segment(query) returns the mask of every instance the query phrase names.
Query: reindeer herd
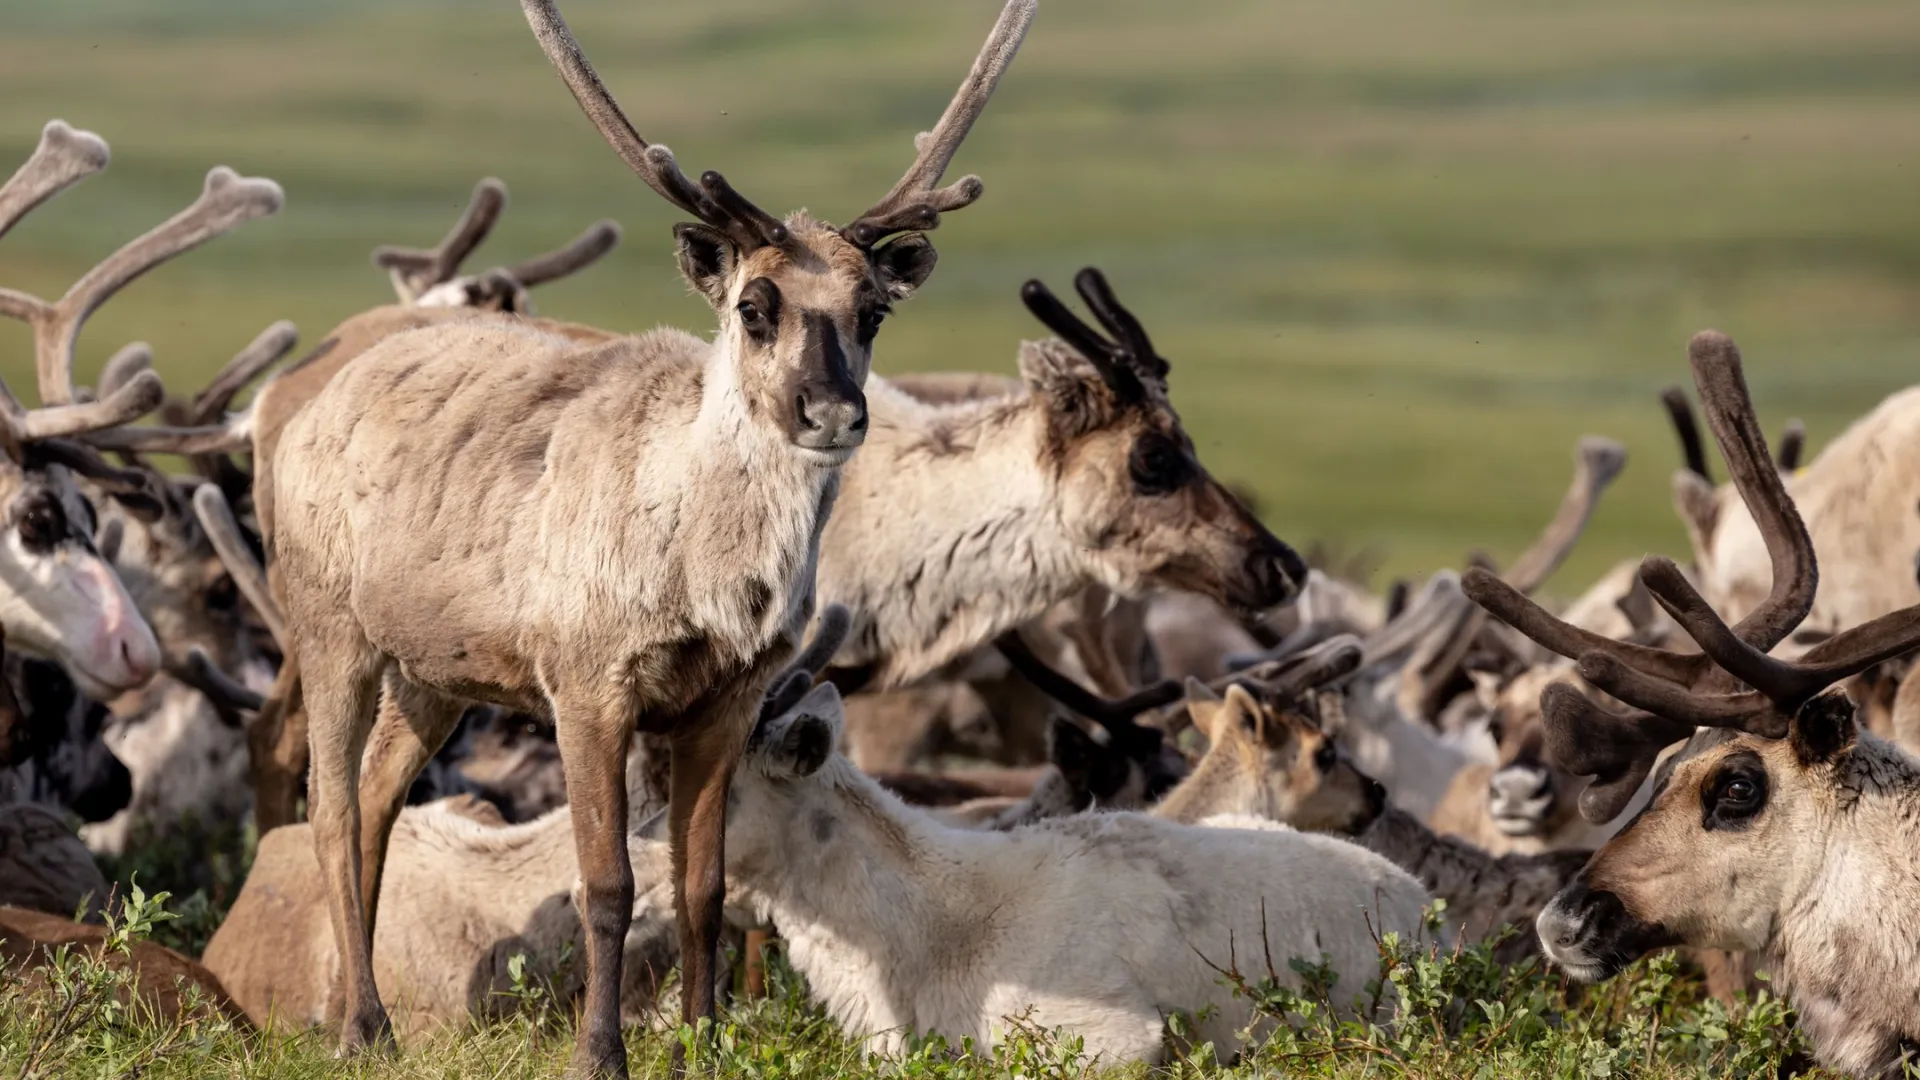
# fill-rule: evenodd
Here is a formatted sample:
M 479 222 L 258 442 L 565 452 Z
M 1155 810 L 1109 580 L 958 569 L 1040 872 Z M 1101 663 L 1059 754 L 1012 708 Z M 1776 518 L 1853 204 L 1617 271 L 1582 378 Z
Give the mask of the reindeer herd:
M 1893 395 L 1803 467 L 1797 426 L 1770 456 L 1731 340 L 1703 331 L 1688 350 L 1700 404 L 1733 479 L 1716 489 L 1686 395 L 1665 396 L 1685 453 L 1673 498 L 1694 550 L 1618 567 L 1556 614 L 1531 597 L 1568 555 L 1627 456 L 1617 442 L 1582 439 L 1567 496 L 1534 545 L 1504 571 L 1483 559 L 1380 594 L 1304 561 L 1203 465 L 1169 398 L 1170 363 L 1097 269 L 1073 280 L 1085 317 L 1036 280 L 1019 297 L 1052 336 L 1018 347 L 1018 378 L 873 372 L 877 334 L 937 266 L 929 230 L 982 195 L 980 179 L 941 180 L 1026 35 L 1037 0 L 1009 0 L 960 88 L 894 187 L 847 225 L 765 211 L 711 170 L 694 178 L 629 123 L 549 0 L 521 0 L 534 36 L 589 119 L 639 178 L 692 220 L 673 227 L 675 259 L 718 325 L 628 334 L 534 316 L 528 291 L 595 262 L 621 239 L 605 221 L 554 253 L 475 275 L 461 272 L 506 205 L 505 186 L 488 179 L 438 247 L 378 249 L 399 302 L 350 316 L 293 364 L 294 327 L 267 327 L 196 394 L 169 396 L 143 344 L 115 353 L 91 388 L 74 382 L 74 346 L 89 313 L 157 264 L 282 206 L 277 185 L 215 167 L 195 203 L 97 265 L 54 302 L 0 286 L 0 310 L 31 325 L 39 407 L 0 389 L 0 633 L 0 956 L 31 973 L 58 943 L 88 939 L 110 898 L 91 851 L 118 854 L 185 818 L 255 821 L 261 840 L 249 877 L 200 962 L 145 945 L 142 992 L 174 1009 L 185 978 L 255 1025 L 331 1026 L 346 1054 L 499 1012 L 530 969 L 578 1008 L 577 1071 L 624 1076 L 623 1025 L 710 1017 L 728 982 L 722 940 L 746 932 L 749 985 L 770 931 L 832 1017 L 885 1052 L 922 1033 L 990 1041 L 1016 1018 L 1076 1033 L 1101 1062 L 1162 1061 L 1184 1038 L 1236 1049 L 1254 1016 L 1221 975 L 1243 952 L 1326 965 L 1340 1006 L 1390 1019 L 1392 994 L 1369 993 L 1383 933 L 1444 947 L 1478 939 L 1598 981 L 1652 950 L 1685 946 L 1729 995 L 1761 968 L 1793 1004 L 1819 1061 L 1853 1075 L 1889 1075 L 1920 1045 L 1920 679 L 1903 678 L 1920 637 L 1920 387 Z M 0 237 L 34 208 L 108 165 L 106 142 L 56 120 L 0 193 Z

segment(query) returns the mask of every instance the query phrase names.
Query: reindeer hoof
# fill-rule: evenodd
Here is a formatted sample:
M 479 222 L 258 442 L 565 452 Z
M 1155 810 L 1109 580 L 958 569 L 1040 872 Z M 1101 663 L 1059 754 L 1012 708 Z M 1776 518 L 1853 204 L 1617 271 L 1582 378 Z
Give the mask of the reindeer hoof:
M 576 1044 L 567 1075 L 574 1080 L 628 1080 L 626 1047 L 617 1027 L 609 1036 L 584 1030 Z M 680 1075 L 677 1068 L 674 1075 Z
M 377 1007 L 357 1015 L 344 1025 L 338 1057 L 349 1058 L 370 1054 L 394 1054 L 397 1048 L 389 1019 L 383 1008 Z

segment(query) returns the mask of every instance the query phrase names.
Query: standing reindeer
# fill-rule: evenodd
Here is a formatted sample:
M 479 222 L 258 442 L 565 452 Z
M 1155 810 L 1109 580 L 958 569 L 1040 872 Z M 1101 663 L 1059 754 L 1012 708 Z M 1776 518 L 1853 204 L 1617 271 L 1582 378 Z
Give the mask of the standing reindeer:
M 1542 703 L 1550 753 L 1572 772 L 1597 777 L 1582 799 L 1582 811 L 1594 822 L 1613 818 L 1673 743 L 1687 741 L 1654 775 L 1652 802 L 1605 845 L 1537 920 L 1547 955 L 1582 981 L 1607 978 L 1647 951 L 1678 943 L 1756 952 L 1798 1014 L 1820 1064 L 1859 1076 L 1895 1075 L 1920 1043 L 1920 973 L 1913 917 L 1920 877 L 1920 763 L 1856 725 L 1855 706 L 1834 684 L 1920 645 L 1920 606 L 1898 610 L 1828 638 L 1791 663 L 1766 655 L 1799 627 L 1812 608 L 1819 574 L 1813 545 L 1755 421 L 1738 351 L 1727 337 L 1707 330 L 1690 343 L 1690 362 L 1708 421 L 1746 505 L 1767 544 L 1773 584 L 1766 596 L 1731 629 L 1669 559 L 1648 557 L 1640 580 L 1703 651 L 1683 653 L 1607 640 L 1559 621 L 1491 576 L 1471 574 L 1466 587 L 1477 602 L 1548 649 L 1575 658 L 1583 678 L 1639 711 L 1622 716 L 1566 687 L 1549 688 Z
M 712 172 L 690 181 L 667 149 L 639 137 L 592 70 L 550 0 L 522 0 L 534 34 L 600 132 L 650 187 L 699 221 L 675 227 L 680 269 L 721 316 L 713 341 L 666 329 L 587 348 L 533 326 L 473 315 L 385 339 L 349 364 L 289 423 L 271 465 L 276 496 L 260 512 L 304 683 L 312 750 L 309 809 L 343 965 L 343 1047 L 352 1051 L 390 1038 L 371 963 L 370 938 L 386 837 L 410 782 L 473 699 L 549 716 L 557 726 L 579 853 L 589 981 L 574 1066 L 584 1073 L 625 1075 L 619 1016 L 620 951 L 632 905 L 623 767 L 632 730 L 665 733 L 672 743 L 669 817 L 688 1022 L 711 1015 L 723 872 L 722 833 L 730 778 L 758 712 L 763 685 L 787 658 L 812 606 L 812 567 L 842 466 L 866 436 L 863 384 L 882 319 L 930 276 L 936 255 L 922 231 L 980 196 L 977 178 L 935 186 L 1017 48 L 1033 13 L 1032 0 L 1009 2 L 966 81 L 904 176 L 878 204 L 841 230 L 801 213 L 777 220 Z

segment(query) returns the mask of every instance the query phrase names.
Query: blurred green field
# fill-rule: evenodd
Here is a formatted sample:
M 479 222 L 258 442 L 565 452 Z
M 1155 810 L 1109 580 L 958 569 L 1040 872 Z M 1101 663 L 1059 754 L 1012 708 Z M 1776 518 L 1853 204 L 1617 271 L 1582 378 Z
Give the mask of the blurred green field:
M 1634 461 L 1557 586 L 1564 593 L 1620 557 L 1685 548 L 1665 492 L 1676 453 L 1654 394 L 1684 375 L 1684 340 L 1705 325 L 1737 336 L 1769 430 L 1801 415 L 1817 446 L 1920 368 L 1920 6 L 1909 0 L 1647 0 L 1575 5 L 1492 0 L 1189 0 L 1045 0 L 1024 51 L 955 167 L 982 174 L 989 194 L 940 230 L 941 270 L 880 338 L 879 370 L 1011 369 L 1017 340 L 1039 332 L 1015 298 L 1019 281 L 1103 266 L 1174 362 L 1174 396 L 1214 471 L 1257 488 L 1280 535 L 1375 550 L 1386 573 L 1455 565 L 1474 546 L 1510 559 L 1553 511 L 1580 433 L 1609 433 L 1630 445 Z M 507 179 L 513 201 L 483 266 L 554 245 L 602 215 L 620 219 L 628 238 L 606 266 L 539 294 L 543 312 L 621 328 L 711 322 L 674 274 L 666 234 L 676 214 L 628 174 L 576 110 L 508 0 L 0 0 L 0 162 L 23 159 L 49 116 L 99 131 L 114 145 L 113 167 L 35 215 L 0 244 L 0 284 L 56 292 L 95 259 L 190 200 L 215 162 L 282 182 L 288 208 L 143 279 L 97 316 L 83 342 L 85 374 L 126 339 L 151 340 L 171 383 L 189 387 L 274 318 L 293 318 L 311 343 L 342 317 L 391 296 L 366 254 L 377 242 L 432 243 L 482 174 Z M 845 220 L 891 183 L 961 75 L 998 3 L 567 0 L 569 20 L 645 135 L 673 146 L 688 169 L 719 168 L 759 202 Z M 24 328 L 0 327 L 0 375 L 24 388 L 31 366 Z

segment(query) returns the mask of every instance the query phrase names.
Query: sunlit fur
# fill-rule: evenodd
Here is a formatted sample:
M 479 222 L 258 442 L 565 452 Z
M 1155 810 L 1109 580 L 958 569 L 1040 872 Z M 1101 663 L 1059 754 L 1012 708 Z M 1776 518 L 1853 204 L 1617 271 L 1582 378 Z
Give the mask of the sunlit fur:
M 1181 1047 L 1169 1035 L 1167 1017 L 1177 1011 L 1199 1014 L 1192 1036 L 1230 1054 L 1253 1019 L 1248 1001 L 1234 996 L 1212 964 L 1267 978 L 1263 951 L 1272 953 L 1278 985 L 1299 987 L 1287 958 L 1324 956 L 1338 977 L 1332 997 L 1343 1010 L 1378 976 L 1378 952 L 1370 929 L 1418 937 L 1426 891 L 1387 861 L 1340 840 L 1303 833 L 1185 826 L 1129 812 L 1063 817 L 1002 833 L 954 829 L 899 801 L 833 751 L 840 704 L 830 684 L 821 686 L 787 716 L 760 725 L 736 782 L 727 840 L 729 891 L 780 927 L 790 959 L 831 1017 L 881 1050 L 897 1050 L 915 1031 L 983 1041 L 1006 1033 L 1006 1017 L 1025 1016 L 1041 1029 L 1068 1028 L 1102 1065 L 1161 1061 Z
M 1189 682 L 1187 711 L 1209 742 L 1207 751 L 1193 771 L 1152 808 L 1152 815 L 1189 824 L 1220 814 L 1254 815 L 1304 830 L 1353 834 L 1365 829 L 1385 807 L 1386 795 L 1380 785 L 1358 772 L 1320 725 L 1295 706 L 1280 708 L 1258 701 L 1240 685 L 1229 686 L 1224 698 L 1212 697 L 1200 684 Z

